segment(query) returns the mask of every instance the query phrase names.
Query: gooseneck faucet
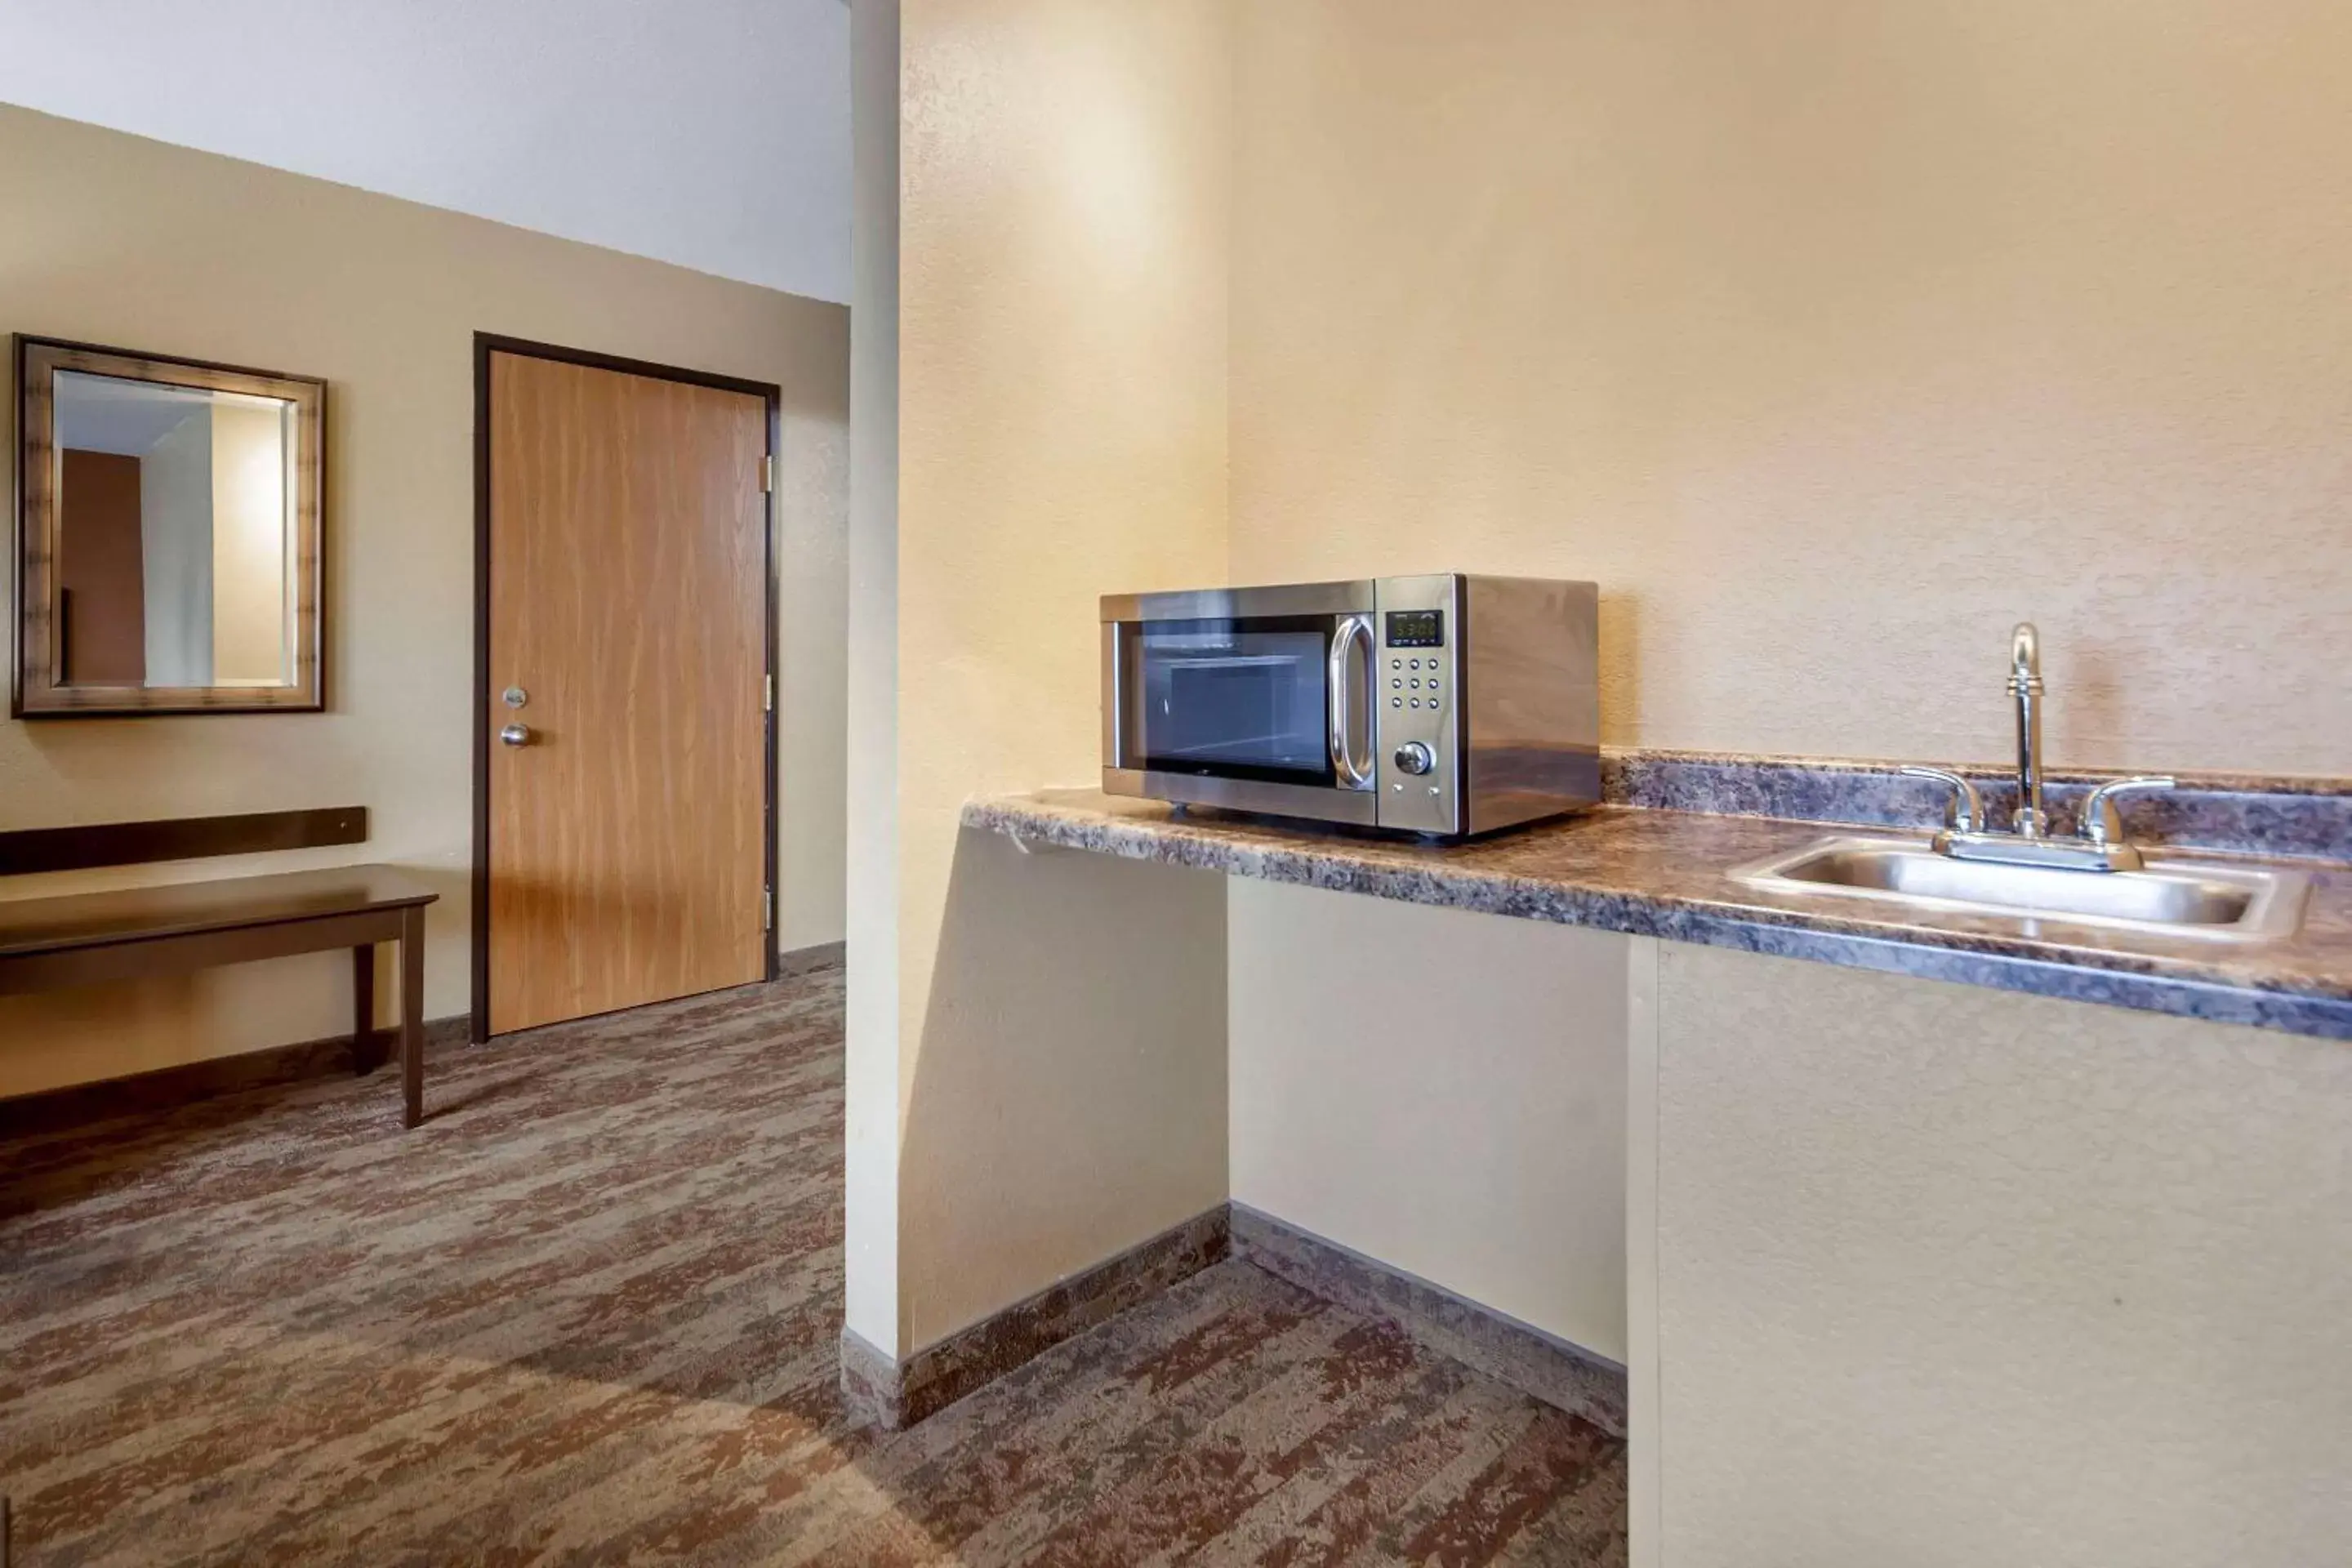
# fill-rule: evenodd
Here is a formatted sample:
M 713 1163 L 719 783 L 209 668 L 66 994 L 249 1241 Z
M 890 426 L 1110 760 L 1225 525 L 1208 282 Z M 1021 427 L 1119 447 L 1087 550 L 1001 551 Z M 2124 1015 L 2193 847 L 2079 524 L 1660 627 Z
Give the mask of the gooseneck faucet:
M 2116 798 L 2127 793 L 2173 788 L 2170 777 L 2139 776 L 2107 780 L 2088 793 L 2084 804 L 2076 835 L 2052 837 L 2043 797 L 2042 695 L 2038 632 L 2032 624 L 2021 622 L 2013 628 L 2007 689 L 2015 707 L 2018 762 L 2018 799 L 2008 832 L 1991 832 L 1975 784 L 1959 774 L 1942 769 L 1905 766 L 1902 774 L 1940 782 L 1953 793 L 1945 829 L 1934 839 L 1937 851 L 1958 858 L 2093 871 L 2137 870 L 2144 863 L 2139 851 L 2126 839 Z
M 2043 799 L 2041 699 L 2044 689 L 2040 668 L 2038 629 L 2030 622 L 2021 622 L 2013 628 L 2008 690 L 2015 704 L 2018 761 L 2019 797 L 2013 818 L 2013 832 L 2021 837 L 2037 838 L 2046 836 L 2047 823 Z

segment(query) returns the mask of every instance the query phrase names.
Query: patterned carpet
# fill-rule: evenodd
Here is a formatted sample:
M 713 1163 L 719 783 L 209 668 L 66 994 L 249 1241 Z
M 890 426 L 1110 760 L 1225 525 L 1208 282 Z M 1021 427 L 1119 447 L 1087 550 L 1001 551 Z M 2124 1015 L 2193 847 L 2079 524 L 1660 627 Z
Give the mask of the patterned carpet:
M 1237 1261 L 1220 1265 L 898 1436 L 849 1428 L 836 1391 L 841 1282 L 841 995 L 837 973 L 548 1029 L 435 1060 L 425 1129 L 402 1136 L 388 1075 L 262 1089 L 0 1148 L 0 1490 L 14 1496 L 16 1564 L 545 1563 L 1277 1564 L 1622 1563 L 1622 1447 L 1591 1428 Z

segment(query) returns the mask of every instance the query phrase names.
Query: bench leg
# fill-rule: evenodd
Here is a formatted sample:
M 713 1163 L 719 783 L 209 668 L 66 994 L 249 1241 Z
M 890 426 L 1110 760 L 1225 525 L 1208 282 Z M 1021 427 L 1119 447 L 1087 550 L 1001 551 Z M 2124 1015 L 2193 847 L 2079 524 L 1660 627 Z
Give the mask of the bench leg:
M 404 1126 L 414 1129 L 423 1121 L 424 1025 L 424 949 L 425 910 L 420 905 L 404 910 L 400 940 L 401 985 L 400 1048 L 404 1104 Z
M 353 947 L 353 1065 L 355 1076 L 363 1076 L 373 1071 L 383 1059 L 374 1022 L 375 952 L 373 944 L 365 944 Z

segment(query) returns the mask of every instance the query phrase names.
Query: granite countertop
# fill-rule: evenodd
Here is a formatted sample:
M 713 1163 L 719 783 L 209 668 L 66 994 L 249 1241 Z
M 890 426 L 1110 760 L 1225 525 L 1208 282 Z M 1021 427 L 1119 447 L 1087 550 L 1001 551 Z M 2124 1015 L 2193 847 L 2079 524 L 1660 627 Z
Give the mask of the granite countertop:
M 1612 805 L 1463 845 L 1440 845 L 1206 811 L 1073 788 L 971 802 L 961 813 L 964 826 L 1008 835 L 1029 848 L 1049 846 L 1423 903 L 1646 935 L 2342 1039 L 2352 1039 L 2352 867 L 2340 862 L 2212 855 L 2235 865 L 2277 865 L 2308 872 L 2313 888 L 2301 931 L 2292 937 L 2253 943 L 2166 939 L 2043 920 L 1919 911 L 1836 894 L 1780 896 L 1732 881 L 1728 869 L 1836 835 L 1906 836 L 1886 826 Z

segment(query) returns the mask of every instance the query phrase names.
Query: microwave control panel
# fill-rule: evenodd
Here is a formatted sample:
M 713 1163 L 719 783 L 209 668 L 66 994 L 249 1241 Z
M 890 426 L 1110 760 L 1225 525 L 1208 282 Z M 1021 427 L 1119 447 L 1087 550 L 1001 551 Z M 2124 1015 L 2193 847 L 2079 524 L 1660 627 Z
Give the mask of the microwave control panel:
M 1381 579 L 1378 584 L 1373 695 L 1376 718 L 1375 777 L 1380 801 L 1377 820 L 1381 827 L 1433 834 L 1457 833 L 1458 762 L 1455 724 L 1458 679 L 1456 578 L 1450 575 Z

